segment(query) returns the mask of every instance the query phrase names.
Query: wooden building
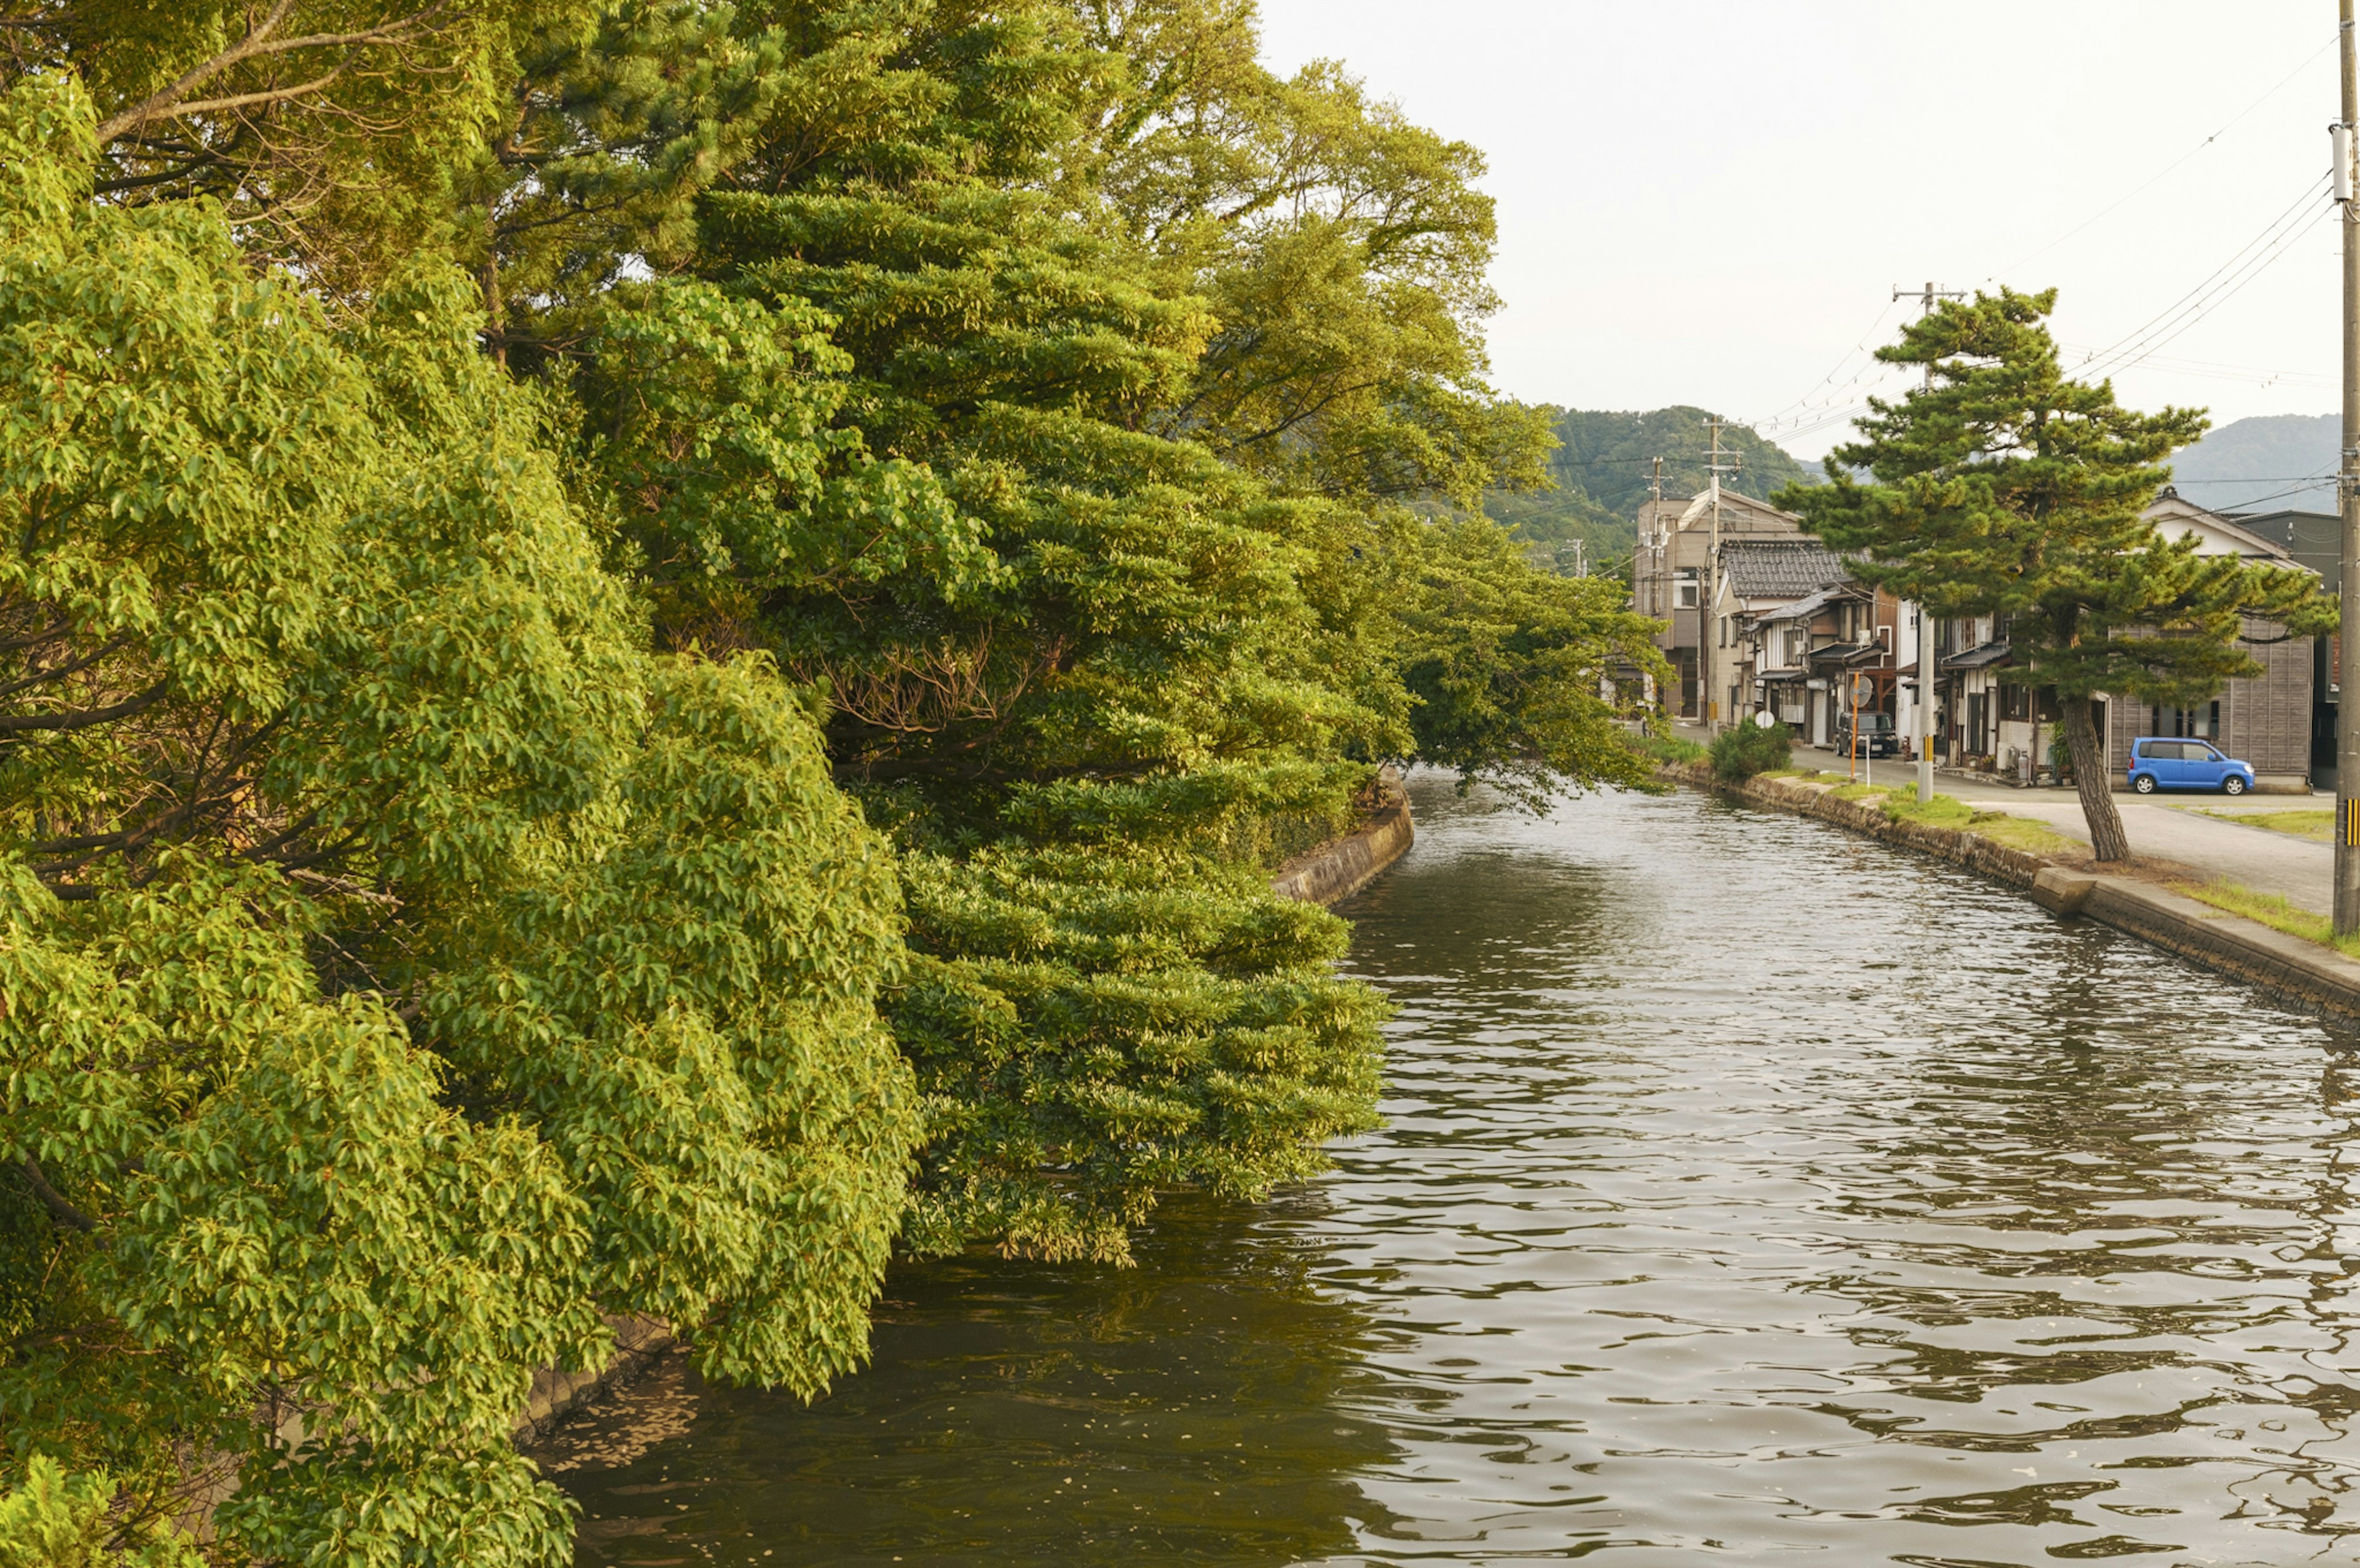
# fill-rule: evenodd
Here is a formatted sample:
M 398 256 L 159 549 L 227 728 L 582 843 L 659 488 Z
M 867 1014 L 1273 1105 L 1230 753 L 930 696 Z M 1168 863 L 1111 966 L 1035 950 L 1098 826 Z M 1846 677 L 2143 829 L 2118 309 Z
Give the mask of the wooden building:
M 2106 725 L 2109 763 L 2117 788 L 2125 788 L 2132 740 L 2146 735 L 2199 736 L 2252 765 L 2261 791 L 2309 793 L 2311 754 L 2314 653 L 2311 639 L 2290 637 L 2274 623 L 2248 619 L 2243 632 L 2247 652 L 2264 668 L 2262 675 L 2229 681 L 2217 697 L 2187 709 L 2114 700 L 2107 702 Z M 2308 571 L 2286 547 L 2227 517 L 2186 500 L 2168 486 L 2146 513 L 2165 539 L 2196 538 L 2200 554 L 2237 554 L 2253 561 Z

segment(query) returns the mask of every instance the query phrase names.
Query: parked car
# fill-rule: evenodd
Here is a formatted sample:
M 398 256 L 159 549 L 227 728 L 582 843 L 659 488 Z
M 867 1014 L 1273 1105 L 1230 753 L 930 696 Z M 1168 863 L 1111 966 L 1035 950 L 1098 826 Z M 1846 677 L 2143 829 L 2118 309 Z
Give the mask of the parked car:
M 2217 789 L 2231 795 L 2240 795 L 2255 788 L 2255 773 L 2249 763 L 2229 757 L 2204 740 L 2145 737 L 2135 740 L 2127 771 L 2130 789 L 2144 795 L 2160 789 Z
M 1897 757 L 1900 753 L 1900 742 L 1892 715 L 1863 712 L 1858 715 L 1859 734 L 1859 757 Z M 1831 746 L 1839 755 L 1853 756 L 1853 715 L 1847 712 L 1839 716 Z

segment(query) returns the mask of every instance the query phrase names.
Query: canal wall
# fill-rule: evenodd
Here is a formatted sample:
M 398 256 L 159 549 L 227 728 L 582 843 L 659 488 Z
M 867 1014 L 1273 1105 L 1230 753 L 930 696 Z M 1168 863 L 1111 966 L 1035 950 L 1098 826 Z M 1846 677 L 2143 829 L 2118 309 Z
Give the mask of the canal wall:
M 1388 765 L 1376 779 L 1374 800 L 1354 831 L 1285 862 L 1273 877 L 1272 890 L 1281 898 L 1330 905 L 1358 891 L 1410 849 L 1415 836 L 1409 804 L 1399 774 Z
M 1874 804 L 1831 798 L 1829 789 L 1776 779 L 1722 779 L 1699 764 L 1665 764 L 1657 771 L 1666 779 L 1766 807 L 1817 818 L 1856 833 L 1930 855 L 2029 892 L 2034 901 L 2056 913 L 2094 920 L 2202 967 L 2249 983 L 2281 1004 L 2345 1024 L 2360 1023 L 2360 962 L 2326 947 L 2230 913 L 2139 877 L 2103 874 L 1994 843 L 1973 832 L 1895 819 Z M 2190 869 L 2185 877 L 2202 881 L 2202 874 Z
M 512 1432 L 512 1441 L 522 1447 L 549 1433 L 562 1420 L 608 1389 L 632 1380 L 676 1342 L 664 1320 L 643 1314 L 605 1314 L 617 1348 L 603 1367 L 594 1370 L 569 1372 L 549 1366 L 535 1371 L 525 1408 Z
M 1905 846 L 2026 889 L 2032 888 L 2040 872 L 2053 863 L 2040 855 L 2002 845 L 1973 833 L 1895 818 L 1873 803 L 1834 798 L 1827 789 L 1775 779 L 1755 778 L 1738 782 L 1721 779 L 1702 765 L 1664 764 L 1658 770 L 1665 776 L 1701 789 L 1829 822 L 1861 834 Z

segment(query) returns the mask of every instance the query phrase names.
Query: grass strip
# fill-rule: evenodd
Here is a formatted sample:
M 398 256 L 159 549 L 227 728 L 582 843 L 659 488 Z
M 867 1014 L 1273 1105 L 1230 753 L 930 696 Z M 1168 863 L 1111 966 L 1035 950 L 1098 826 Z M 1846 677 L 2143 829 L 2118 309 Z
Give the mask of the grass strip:
M 2193 808 L 2197 812 L 2212 818 L 2262 828 L 2317 843 L 2329 843 L 2332 839 L 2333 811 L 2327 809 L 2299 809 L 2266 811 L 2242 812 L 2204 808 Z
M 2332 920 L 2292 905 L 2283 895 L 2263 893 L 2239 884 L 2227 882 L 2203 883 L 2174 882 L 2172 890 L 2289 935 L 2343 953 L 2345 956 L 2360 957 L 2360 933 L 2339 940 L 2333 938 Z
M 2034 855 L 2076 858 L 2087 853 L 2087 846 L 2044 822 L 1993 811 L 1978 810 L 1949 795 L 1937 794 L 1922 803 L 1917 800 L 1914 786 L 1876 787 L 1874 792 L 1883 794 L 1882 810 L 1896 820 L 1973 833 L 2002 846 Z M 1868 787 L 1857 786 L 1855 794 L 1841 789 L 1830 792 L 1845 799 L 1863 799 L 1871 792 Z
M 1631 743 L 1642 755 L 1659 763 L 1696 764 L 1705 762 L 1710 755 L 1706 747 L 1676 735 L 1641 735 L 1632 739 Z

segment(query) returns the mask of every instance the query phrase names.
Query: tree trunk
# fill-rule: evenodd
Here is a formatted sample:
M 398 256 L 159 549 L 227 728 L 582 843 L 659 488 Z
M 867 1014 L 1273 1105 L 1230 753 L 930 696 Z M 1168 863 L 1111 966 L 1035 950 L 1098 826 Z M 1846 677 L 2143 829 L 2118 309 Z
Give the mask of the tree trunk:
M 2131 856 L 2126 833 L 2112 797 L 2110 770 L 2094 722 L 2089 696 L 2062 698 L 2064 722 L 2081 803 L 2091 835 L 2095 859 L 2100 862 L 2127 861 Z
M 479 269 L 479 281 L 486 317 L 486 333 L 495 360 L 504 370 L 508 364 L 508 349 L 505 335 L 505 311 L 498 270 L 498 260 L 496 251 L 488 249 Z M 497 237 L 487 234 L 487 245 Z

